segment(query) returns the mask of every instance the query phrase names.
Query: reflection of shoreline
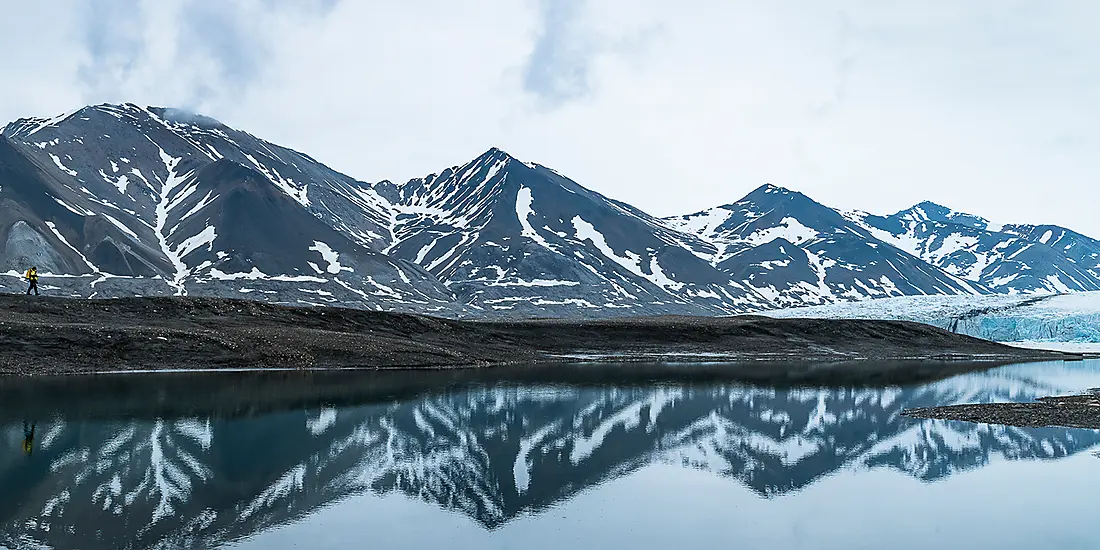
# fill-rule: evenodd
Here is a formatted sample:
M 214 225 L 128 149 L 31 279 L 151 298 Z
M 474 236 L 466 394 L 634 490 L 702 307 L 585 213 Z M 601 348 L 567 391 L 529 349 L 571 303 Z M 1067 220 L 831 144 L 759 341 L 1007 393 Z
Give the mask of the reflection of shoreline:
M 432 392 L 457 388 L 515 384 L 530 385 L 562 385 L 570 387 L 647 387 L 657 384 L 695 385 L 742 384 L 747 370 L 787 369 L 820 370 L 843 366 L 847 363 L 765 364 L 750 366 L 719 363 L 689 365 L 681 364 L 593 364 L 557 364 L 471 369 L 329 371 L 290 370 L 156 373 L 152 374 L 113 374 L 78 376 L 0 377 L 0 423 L 28 417 L 82 420 L 95 419 L 185 418 L 204 416 L 223 418 L 324 406 L 355 406 L 412 398 Z M 886 371 L 912 370 L 910 384 L 942 380 L 952 373 L 987 369 L 1004 363 L 922 362 L 883 363 Z M 882 387 L 900 383 L 867 381 L 857 386 Z M 771 383 L 767 387 L 785 387 Z M 796 387 L 816 385 L 791 384 Z
M 309 514 L 332 501 L 357 493 L 399 493 L 462 513 L 491 530 L 522 514 L 535 514 L 580 492 L 654 463 L 672 463 L 740 481 L 761 497 L 775 498 L 803 488 L 840 469 L 892 468 L 920 479 L 937 479 L 988 463 L 994 457 L 1030 460 L 1068 456 L 1100 443 L 1100 434 L 1050 430 L 1020 430 L 942 422 L 919 422 L 899 416 L 903 408 L 946 402 L 1048 393 L 1050 384 L 1027 379 L 1038 370 L 1010 367 L 1002 372 L 977 374 L 919 387 L 879 389 L 779 389 L 731 385 L 679 384 L 491 386 L 444 376 L 427 388 L 401 388 L 396 379 L 376 378 L 367 389 L 348 387 L 344 379 L 313 380 L 312 390 L 301 376 L 265 382 L 272 399 L 262 407 L 242 409 L 234 392 L 256 386 L 246 378 L 218 393 L 208 386 L 190 387 L 175 381 L 175 395 L 187 394 L 213 415 L 127 421 L 102 414 L 90 420 L 76 420 L 82 405 L 54 402 L 69 409 L 62 420 L 40 423 L 40 444 L 30 462 L 0 454 L 0 491 L 12 498 L 0 499 L 0 525 L 8 526 L 7 534 L 26 533 L 28 522 L 51 524 L 51 531 L 32 533 L 46 542 L 66 548 L 98 531 L 104 534 L 100 548 L 114 548 L 134 538 L 135 525 L 143 525 L 135 544 L 143 548 L 165 540 L 208 546 L 261 531 Z M 317 395 L 302 396 L 320 388 L 334 396 L 342 386 L 350 400 L 372 395 L 373 403 L 354 406 L 318 405 Z M 0 421 L 0 433 L 21 429 L 21 421 Z M 49 398 L 78 399 L 55 388 Z

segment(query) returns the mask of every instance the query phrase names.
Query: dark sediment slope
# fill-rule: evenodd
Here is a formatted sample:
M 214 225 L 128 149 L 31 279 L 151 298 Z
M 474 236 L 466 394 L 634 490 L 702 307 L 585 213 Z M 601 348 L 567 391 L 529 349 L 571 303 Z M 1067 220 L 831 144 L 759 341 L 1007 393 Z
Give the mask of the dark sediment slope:
M 890 321 L 683 317 L 662 317 L 591 321 L 537 320 L 511 322 L 475 322 L 349 309 L 284 307 L 257 302 L 212 298 L 133 298 L 102 300 L 0 296 L 0 374 L 37 374 L 158 369 L 263 368 L 412 368 L 479 366 L 509 363 L 535 363 L 573 355 L 620 360 L 711 360 L 761 363 L 745 371 L 748 378 L 776 376 L 775 362 L 828 362 L 834 365 L 785 370 L 811 378 L 850 361 L 943 359 L 999 362 L 1072 357 L 1064 354 L 1020 349 L 955 334 L 922 324 Z
M 1095 389 L 1084 395 L 1053 397 L 1044 397 L 1030 403 L 1005 403 L 971 404 L 910 409 L 905 409 L 901 415 L 916 418 L 951 420 L 1022 427 L 1059 427 L 1100 429 L 1100 390 Z

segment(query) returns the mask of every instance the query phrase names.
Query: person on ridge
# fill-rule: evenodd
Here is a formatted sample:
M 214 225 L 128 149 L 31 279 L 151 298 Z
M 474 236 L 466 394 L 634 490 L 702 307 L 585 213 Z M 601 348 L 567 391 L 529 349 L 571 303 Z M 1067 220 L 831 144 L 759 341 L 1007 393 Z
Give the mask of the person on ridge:
M 29 282 L 29 286 L 26 295 L 30 295 L 32 289 L 37 297 L 39 295 L 38 284 L 38 276 L 36 267 L 32 267 L 26 272 L 25 277 L 28 282 Z

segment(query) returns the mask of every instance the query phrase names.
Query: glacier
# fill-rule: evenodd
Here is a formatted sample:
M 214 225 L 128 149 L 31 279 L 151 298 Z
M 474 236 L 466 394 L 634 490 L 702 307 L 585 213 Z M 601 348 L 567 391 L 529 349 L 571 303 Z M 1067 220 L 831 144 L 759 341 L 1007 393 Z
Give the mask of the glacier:
M 910 321 L 933 325 L 953 332 L 1000 342 L 1068 351 L 1100 351 L 1100 291 L 1061 294 L 957 296 L 909 296 L 768 311 L 762 315 L 777 318 L 800 318 L 873 319 Z M 1081 344 L 1075 346 L 1050 344 Z

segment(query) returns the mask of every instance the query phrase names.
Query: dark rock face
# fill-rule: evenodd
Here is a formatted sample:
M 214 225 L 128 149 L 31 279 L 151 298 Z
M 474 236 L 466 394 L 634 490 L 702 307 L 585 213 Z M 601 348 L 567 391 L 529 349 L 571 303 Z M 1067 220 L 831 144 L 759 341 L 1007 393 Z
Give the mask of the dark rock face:
M 267 142 L 212 119 L 176 110 L 128 105 L 95 105 L 52 119 L 20 119 L 0 130 L 0 270 L 9 274 L 0 285 L 19 286 L 13 277 L 30 265 L 39 265 L 45 285 L 75 296 L 174 294 L 248 297 L 283 303 L 328 304 L 462 316 L 541 316 L 600 317 L 647 314 L 728 314 L 788 306 L 903 295 L 1086 290 L 1100 289 L 1100 242 L 1057 226 L 993 226 L 984 219 L 926 202 L 888 217 L 834 211 L 797 192 L 766 184 L 737 202 L 692 215 L 660 219 L 585 188 L 549 168 L 518 160 L 494 148 L 471 162 L 401 184 L 362 182 L 334 171 L 306 155 Z

